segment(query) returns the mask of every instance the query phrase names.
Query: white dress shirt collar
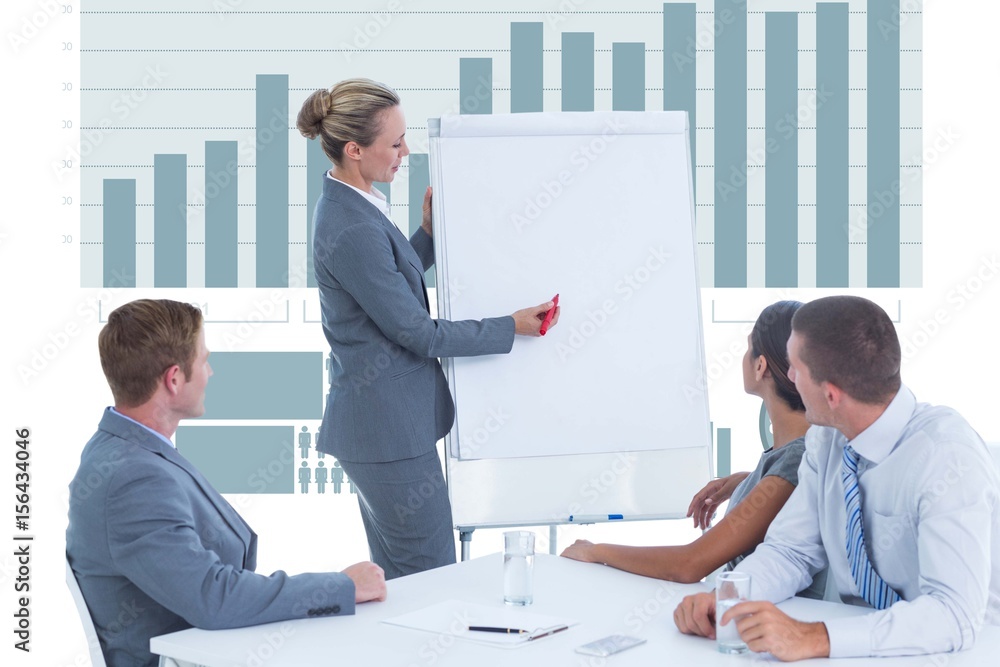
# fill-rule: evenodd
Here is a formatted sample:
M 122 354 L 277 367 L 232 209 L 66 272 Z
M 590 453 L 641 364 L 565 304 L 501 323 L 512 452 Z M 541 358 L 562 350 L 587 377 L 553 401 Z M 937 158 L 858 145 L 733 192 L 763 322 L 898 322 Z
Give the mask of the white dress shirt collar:
M 118 411 L 111 405 L 108 409 L 123 418 L 139 426 L 155 435 L 172 447 L 176 449 L 176 445 L 168 438 L 163 434 L 158 432 Z
M 874 464 L 878 464 L 886 458 L 900 441 L 904 431 L 912 416 L 916 407 L 916 400 L 914 395 L 905 385 L 901 385 L 896 395 L 879 418 L 849 443 L 858 454 Z
M 361 195 L 378 209 L 387 219 L 391 220 L 389 204 L 385 197 L 380 191 L 373 187 L 371 192 L 366 192 L 354 186 L 339 179 L 333 177 L 331 172 L 327 171 L 327 177 L 349 187 Z

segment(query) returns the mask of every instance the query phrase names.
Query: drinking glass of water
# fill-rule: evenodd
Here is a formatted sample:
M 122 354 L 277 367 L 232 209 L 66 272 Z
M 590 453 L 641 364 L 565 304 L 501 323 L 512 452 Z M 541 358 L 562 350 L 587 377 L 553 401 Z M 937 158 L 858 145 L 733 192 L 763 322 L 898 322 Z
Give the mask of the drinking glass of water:
M 509 605 L 520 606 L 530 605 L 533 601 L 532 584 L 535 534 L 529 531 L 509 531 L 504 533 L 504 602 Z
M 721 620 L 726 611 L 740 603 L 750 600 L 751 588 L 751 575 L 741 572 L 723 572 L 716 577 L 716 631 L 718 652 L 726 654 L 742 654 L 748 650 L 746 643 L 741 639 L 736 626 L 738 618 L 730 619 L 727 624 L 723 625 Z

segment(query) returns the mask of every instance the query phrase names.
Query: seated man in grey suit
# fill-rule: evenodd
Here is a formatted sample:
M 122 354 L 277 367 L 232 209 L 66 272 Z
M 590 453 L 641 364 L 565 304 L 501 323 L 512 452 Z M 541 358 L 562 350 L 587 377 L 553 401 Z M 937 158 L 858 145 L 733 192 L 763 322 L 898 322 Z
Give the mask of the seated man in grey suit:
M 116 404 L 106 410 L 97 431 L 83 450 L 80 467 L 70 486 L 67 557 L 89 608 L 108 667 L 158 664 L 149 647 L 150 637 L 192 627 L 222 629 L 314 616 L 354 614 L 355 603 L 386 598 L 383 569 L 370 562 L 358 563 L 339 573 L 288 575 L 280 570 L 269 576 L 255 574 L 257 536 L 212 485 L 174 448 L 170 440 L 181 419 L 202 416 L 205 390 L 211 372 L 200 310 L 188 304 L 164 300 L 138 300 L 114 309 L 99 337 L 100 359 Z

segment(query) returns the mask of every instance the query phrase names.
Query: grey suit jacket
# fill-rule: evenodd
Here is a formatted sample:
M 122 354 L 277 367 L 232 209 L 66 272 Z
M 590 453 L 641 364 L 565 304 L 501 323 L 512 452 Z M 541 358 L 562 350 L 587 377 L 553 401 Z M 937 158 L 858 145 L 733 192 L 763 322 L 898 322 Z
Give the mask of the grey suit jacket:
M 510 316 L 478 320 L 452 321 L 431 319 L 423 274 L 434 263 L 432 239 L 419 228 L 409 241 L 374 205 L 350 187 L 324 176 L 324 192 L 315 210 L 314 263 L 320 297 L 324 333 L 331 347 L 332 372 L 330 394 L 316 448 L 346 461 L 369 463 L 413 458 L 433 450 L 435 443 L 449 431 L 454 420 L 454 405 L 437 357 L 451 357 L 506 353 L 512 349 L 515 323 Z
M 269 576 L 255 574 L 257 536 L 230 505 L 186 459 L 160 438 L 109 409 L 104 415 L 96 433 L 83 449 L 80 466 L 70 486 L 69 523 L 66 535 L 67 555 L 91 614 L 109 667 L 157 664 L 157 659 L 149 650 L 150 637 L 195 626 L 207 629 L 231 628 L 312 616 L 354 614 L 354 582 L 341 573 L 288 575 L 280 570 Z

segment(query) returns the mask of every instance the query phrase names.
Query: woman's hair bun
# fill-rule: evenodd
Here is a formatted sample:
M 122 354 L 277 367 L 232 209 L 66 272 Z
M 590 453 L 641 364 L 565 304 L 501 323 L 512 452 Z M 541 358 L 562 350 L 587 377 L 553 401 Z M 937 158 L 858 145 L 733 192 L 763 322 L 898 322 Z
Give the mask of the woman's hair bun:
M 319 89 L 313 93 L 305 100 L 297 118 L 296 126 L 302 135 L 310 139 L 314 139 L 321 134 L 323 121 L 329 110 L 331 94 L 327 89 Z

